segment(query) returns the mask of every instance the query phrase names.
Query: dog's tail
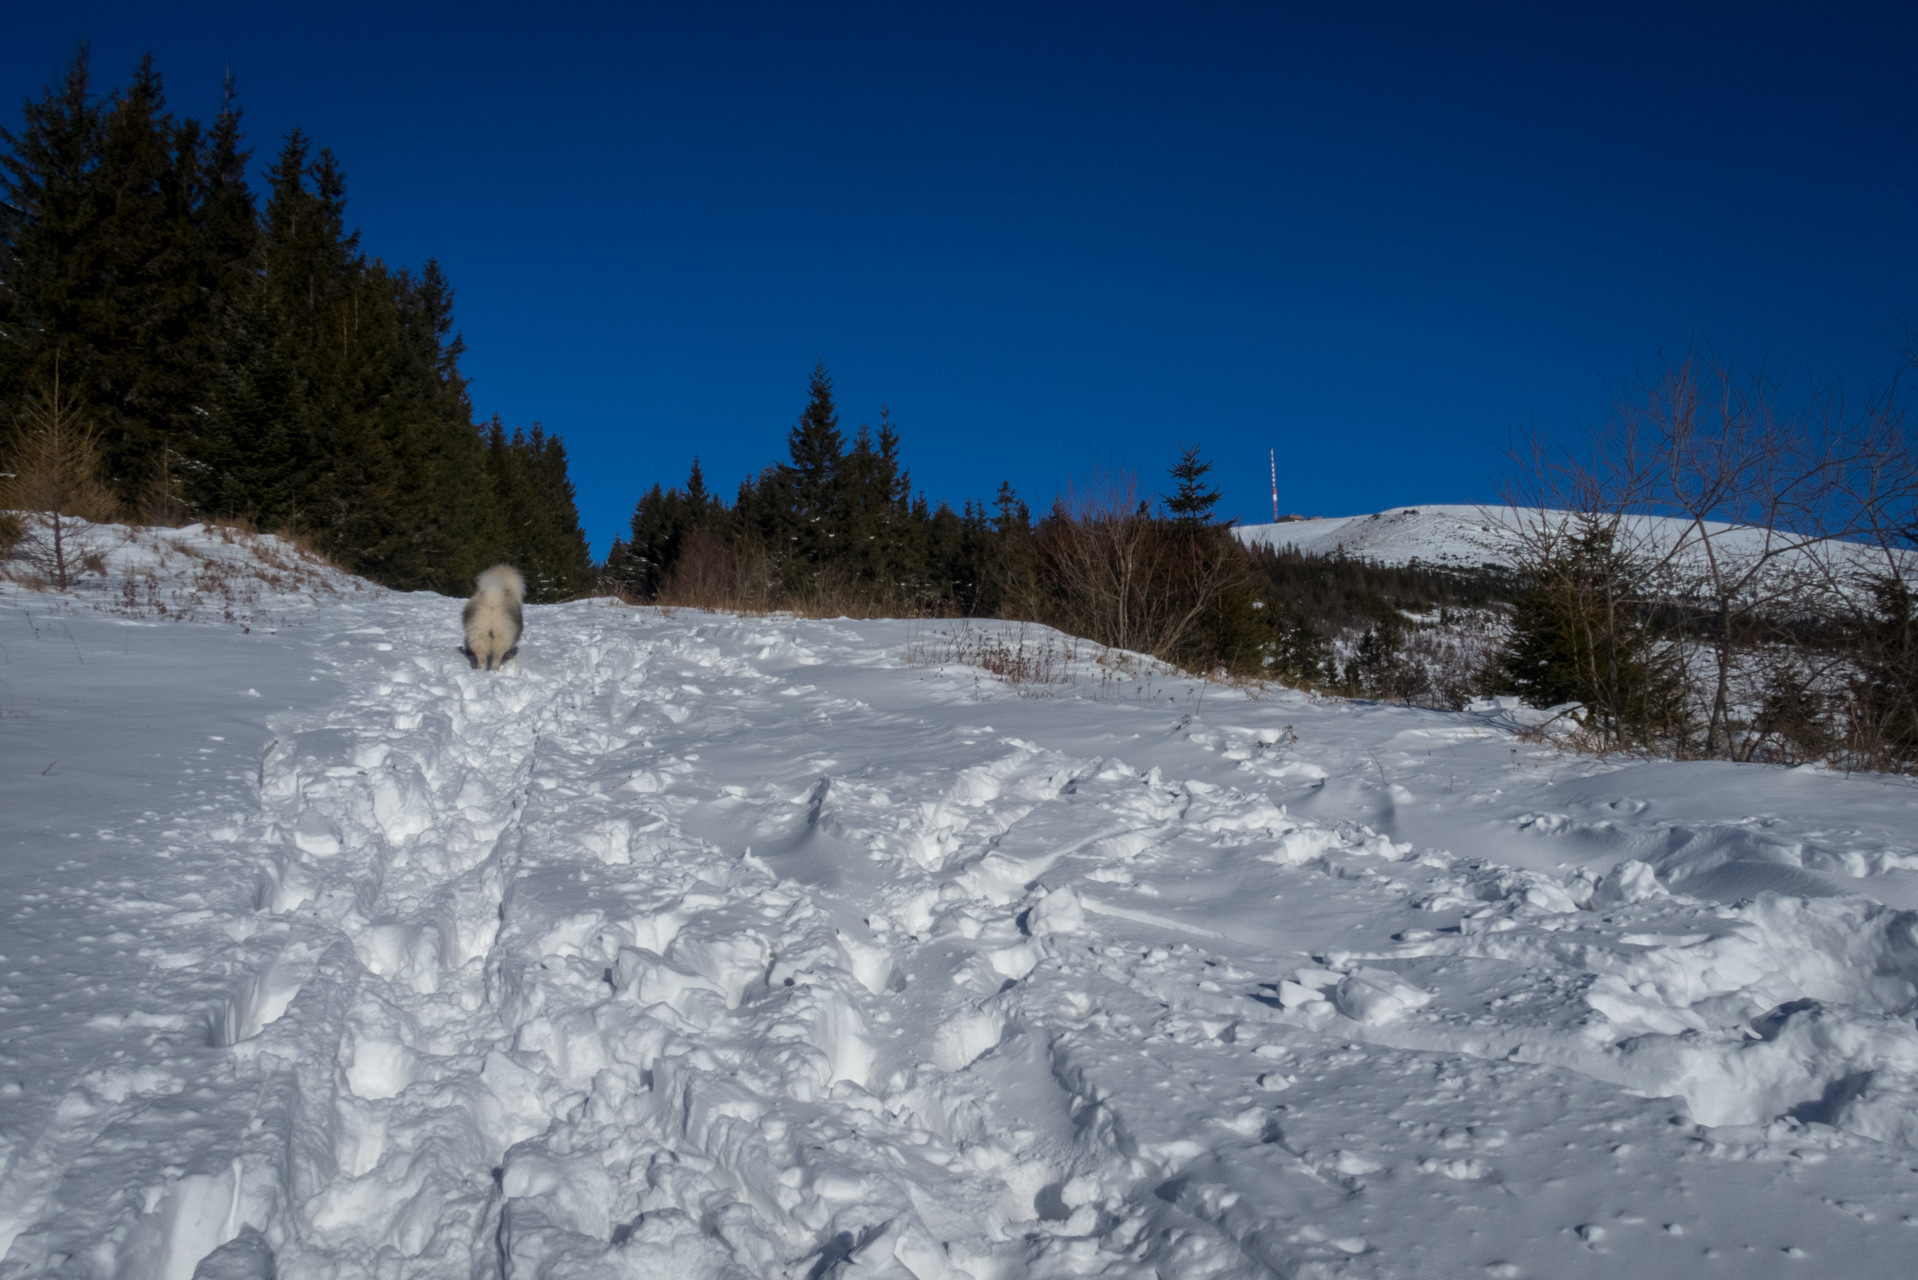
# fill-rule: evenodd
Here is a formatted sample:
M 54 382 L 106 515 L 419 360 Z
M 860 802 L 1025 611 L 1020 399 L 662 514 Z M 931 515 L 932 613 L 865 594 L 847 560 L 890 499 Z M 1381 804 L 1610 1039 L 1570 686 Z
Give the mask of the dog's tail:
M 479 574 L 476 583 L 478 593 L 483 594 L 493 590 L 507 594 L 515 603 L 523 603 L 525 591 L 523 578 L 519 571 L 510 565 L 502 563 L 495 565 Z

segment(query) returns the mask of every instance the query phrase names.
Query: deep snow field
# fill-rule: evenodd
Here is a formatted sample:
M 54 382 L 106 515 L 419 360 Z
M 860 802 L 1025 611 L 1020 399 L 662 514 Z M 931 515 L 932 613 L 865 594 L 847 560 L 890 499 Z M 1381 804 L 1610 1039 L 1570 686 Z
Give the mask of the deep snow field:
M 209 563 L 256 553 L 195 531 L 151 534 L 115 553 L 112 581 L 67 596 L 0 590 L 0 1276 L 336 1280 L 365 1277 L 1506 1277 L 1910 1276 L 1918 1250 L 1918 787 L 1905 780 L 1747 766 L 1596 761 L 1527 738 L 1523 711 L 1444 713 L 1199 683 L 1078 657 L 1068 682 L 1018 687 L 936 657 L 952 624 L 739 617 L 582 603 L 530 608 L 522 656 L 499 675 L 470 671 L 458 652 L 458 601 L 381 592 L 336 574 L 254 575 L 242 608 L 158 609 Z

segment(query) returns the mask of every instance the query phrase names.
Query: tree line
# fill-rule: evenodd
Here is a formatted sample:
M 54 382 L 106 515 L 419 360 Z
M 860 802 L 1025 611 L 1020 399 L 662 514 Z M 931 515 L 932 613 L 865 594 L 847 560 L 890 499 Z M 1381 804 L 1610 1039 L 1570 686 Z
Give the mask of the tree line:
M 948 615 L 1042 622 L 1105 645 L 1146 653 L 1189 670 L 1450 709 L 1487 696 L 1514 695 L 1534 707 L 1563 707 L 1581 742 L 1594 749 L 1738 760 L 1832 760 L 1853 767 L 1902 770 L 1918 765 L 1918 559 L 1918 458 L 1894 389 L 1851 414 L 1831 396 L 1794 415 L 1782 409 L 1763 378 L 1740 384 L 1729 371 L 1690 360 L 1629 404 L 1578 453 L 1518 455 L 1502 562 L 1472 570 L 1417 564 L 1390 566 L 1246 545 L 1212 514 L 1219 497 L 1197 446 L 1181 448 L 1160 495 L 1117 473 L 1060 496 L 1038 517 L 1007 483 L 991 503 L 933 504 L 914 493 L 891 417 L 882 410 L 878 430 L 842 431 L 829 374 L 817 367 L 784 460 L 746 479 L 729 503 L 710 488 L 696 458 L 684 487 L 652 487 L 605 565 L 606 584 L 634 601 L 861 615 Z
M 95 452 L 103 488 L 90 511 L 160 524 L 195 518 L 239 519 L 300 536 L 347 569 L 394 588 L 464 593 L 478 569 L 499 558 L 521 565 L 534 600 L 566 599 L 590 590 L 595 579 L 558 436 L 475 421 L 453 323 L 453 289 L 435 260 L 408 271 L 366 254 L 346 218 L 346 182 L 337 157 L 296 130 L 284 139 L 256 194 L 233 80 L 211 125 L 170 113 L 152 57 L 144 58 L 127 87 L 96 95 L 84 46 L 60 82 L 26 103 L 21 128 L 0 134 L 0 425 L 14 469 L 15 502 L 39 481 L 19 469 L 44 453 L 51 414 Z
M 1213 513 L 1220 496 L 1198 445 L 1180 447 L 1163 493 L 1148 493 L 1127 473 L 1099 473 L 1086 487 L 1058 496 L 1040 516 L 1005 482 L 990 502 L 933 503 L 913 489 L 898 430 L 882 407 L 878 429 L 843 430 L 829 375 L 822 365 L 811 376 L 805 406 L 787 438 L 787 458 L 743 480 L 730 502 L 711 488 L 696 457 L 684 486 L 655 486 L 639 498 L 626 537 L 615 541 L 604 570 L 607 585 L 633 601 L 714 608 L 791 609 L 818 614 L 988 617 L 1043 622 L 1099 643 L 1152 655 L 1188 669 L 1331 688 L 1362 687 L 1359 667 L 1347 672 L 1336 656 L 1336 636 L 1355 617 L 1391 617 L 1438 585 L 1445 602 L 1471 590 L 1439 575 L 1337 562 L 1314 565 L 1312 572 L 1338 580 L 1335 610 L 1299 586 L 1294 558 L 1244 546 Z

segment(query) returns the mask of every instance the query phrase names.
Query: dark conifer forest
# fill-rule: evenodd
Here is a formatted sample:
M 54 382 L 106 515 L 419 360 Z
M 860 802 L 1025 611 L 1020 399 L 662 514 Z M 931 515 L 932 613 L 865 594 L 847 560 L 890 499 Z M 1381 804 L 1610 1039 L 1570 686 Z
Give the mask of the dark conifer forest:
M 198 518 L 247 520 L 264 529 L 298 535 L 346 568 L 390 587 L 464 594 L 478 569 L 501 558 L 523 566 L 532 600 L 570 599 L 591 589 L 595 578 L 558 437 L 474 421 L 453 320 L 453 288 L 434 261 L 404 270 L 364 253 L 347 217 L 347 180 L 336 157 L 297 130 L 282 141 L 257 192 L 248 177 L 253 158 L 232 80 L 211 125 L 169 112 L 159 71 L 148 57 L 125 87 L 97 92 L 84 47 L 60 83 L 26 105 L 21 126 L 0 138 L 0 416 L 11 426 L 35 391 L 57 384 L 79 406 L 101 445 L 106 480 L 126 517 L 160 524 Z

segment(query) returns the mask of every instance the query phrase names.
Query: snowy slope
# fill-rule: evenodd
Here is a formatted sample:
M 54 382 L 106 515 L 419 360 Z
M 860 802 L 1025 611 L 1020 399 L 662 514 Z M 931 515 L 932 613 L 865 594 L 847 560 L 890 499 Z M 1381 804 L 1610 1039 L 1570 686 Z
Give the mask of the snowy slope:
M 1340 555 L 1388 564 L 1404 564 L 1416 559 L 1431 564 L 1473 568 L 1483 564 L 1510 564 L 1515 514 L 1504 508 L 1469 506 L 1427 506 L 1345 517 L 1319 517 L 1281 523 L 1238 526 L 1235 531 L 1247 544 L 1294 548 L 1312 555 Z
M 1563 519 L 1562 513 L 1500 506 L 1441 505 L 1402 508 L 1366 515 L 1318 518 L 1237 527 L 1234 532 L 1248 544 L 1295 549 L 1313 555 L 1339 555 L 1386 564 L 1424 563 L 1457 568 L 1512 565 L 1521 546 L 1523 531 L 1539 529 L 1541 521 Z M 1720 556 L 1752 557 L 1767 549 L 1767 533 L 1755 528 L 1708 522 L 1698 525 L 1674 518 L 1636 515 L 1622 518 L 1622 540 L 1636 555 L 1657 560 L 1676 548 L 1680 562 L 1701 563 L 1703 538 L 1709 538 Z M 1827 542 L 1814 545 L 1810 554 L 1864 577 L 1884 574 L 1885 552 L 1859 543 Z M 1787 560 L 1803 560 L 1791 533 L 1769 534 L 1769 548 L 1791 547 Z
M 108 615 L 128 619 L 229 622 L 247 628 L 280 626 L 311 618 L 322 605 L 342 597 L 385 595 L 382 588 L 336 569 L 304 548 L 274 535 L 245 532 L 229 526 L 194 524 L 179 528 L 93 524 L 76 519 L 68 521 L 68 555 L 75 564 L 97 559 L 98 568 L 79 571 L 71 591 L 60 597 L 15 591 L 15 600 L 29 610 L 37 599 L 45 606 L 58 598 L 60 611 Z M 23 548 L 0 571 L 0 583 L 45 585 L 37 580 Z
M 1722 765 L 1596 762 L 1516 740 L 1514 713 L 1450 714 L 1200 685 L 1076 657 L 1052 684 L 1013 688 L 974 668 L 902 661 L 942 650 L 938 625 L 729 617 L 585 603 L 531 608 L 522 659 L 497 677 L 469 671 L 456 651 L 458 602 L 334 586 L 272 626 L 152 620 L 9 590 L 0 606 L 0 1277 L 456 1277 L 1629 1276 L 1908 1275 L 1918 1171 L 1918 789 L 1903 781 Z

